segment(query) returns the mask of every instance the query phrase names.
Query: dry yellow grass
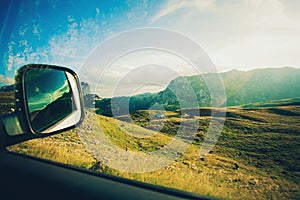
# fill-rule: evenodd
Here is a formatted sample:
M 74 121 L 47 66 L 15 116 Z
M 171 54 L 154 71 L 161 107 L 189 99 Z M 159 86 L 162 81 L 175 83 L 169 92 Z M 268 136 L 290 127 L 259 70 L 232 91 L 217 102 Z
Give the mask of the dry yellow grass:
M 96 160 L 85 150 L 85 146 L 81 143 L 79 138 L 76 132 L 76 130 L 72 130 L 59 135 L 55 135 L 47 138 L 35 139 L 18 144 L 8 147 L 9 152 L 10 151 L 28 155 L 53 161 L 71 165 L 86 168 L 90 168 Z
M 208 155 L 204 161 L 197 159 L 199 151 L 199 147 L 192 145 L 184 156 L 179 160 L 168 166 L 156 171 L 147 173 L 136 174 L 111 170 L 109 171 L 111 174 L 145 182 L 160 185 L 203 195 L 211 196 L 224 199 L 287 199 L 292 197 L 287 191 L 298 191 L 300 186 L 295 183 L 284 180 L 278 177 L 274 177 L 257 173 L 257 168 L 240 165 L 238 170 L 233 169 L 234 164 L 237 161 L 212 154 Z
M 97 171 L 149 183 L 183 190 L 194 193 L 225 199 L 296 199 L 300 197 L 299 175 L 294 174 L 283 167 L 287 166 L 285 162 L 290 162 L 296 155 L 291 154 L 292 158 L 283 155 L 292 151 L 297 152 L 297 149 L 293 150 L 292 148 L 297 148 L 299 140 L 297 132 L 298 123 L 295 117 L 290 119 L 271 114 L 265 114 L 260 111 L 252 111 L 246 116 L 263 120 L 259 125 L 249 119 L 242 119 L 241 110 L 232 111 L 232 116 L 228 119 L 224 133 L 215 147 L 213 152 L 206 156 L 204 161 L 199 159 L 200 144 L 192 144 L 187 151 L 170 165 L 152 172 L 142 173 L 129 173 L 113 169 L 104 162 L 96 167 L 93 152 L 87 152 L 76 131 L 72 131 L 47 138 L 29 141 L 10 147 L 11 151 L 24 153 L 30 155 L 78 166 Z M 153 132 L 132 124 L 93 114 L 87 112 L 88 116 L 79 131 L 86 135 L 95 136 L 97 131 L 94 127 L 99 126 L 108 139 L 123 150 L 127 147 L 130 151 L 145 153 L 160 148 L 171 140 L 171 136 Z M 291 134 L 278 133 L 240 134 L 243 130 L 235 125 L 240 123 L 242 127 L 258 128 L 264 126 L 265 130 L 275 130 L 273 123 L 281 123 L 281 127 L 290 127 Z M 136 136 L 145 133 L 152 137 L 146 138 Z M 134 132 L 135 136 L 127 134 L 123 130 Z M 257 162 L 263 163 L 264 167 L 256 167 Z M 276 163 L 282 158 L 283 165 Z M 234 167 L 238 163 L 238 170 Z M 288 124 L 293 123 L 295 127 Z M 276 159 L 275 163 L 272 156 Z

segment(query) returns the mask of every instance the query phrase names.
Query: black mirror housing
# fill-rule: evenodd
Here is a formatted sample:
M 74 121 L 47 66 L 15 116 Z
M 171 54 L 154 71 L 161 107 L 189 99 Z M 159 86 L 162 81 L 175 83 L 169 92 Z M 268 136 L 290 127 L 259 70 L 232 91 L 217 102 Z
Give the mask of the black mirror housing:
M 15 93 L 16 117 L 19 123 L 19 128 L 25 133 L 30 133 L 37 136 L 42 136 L 51 135 L 77 127 L 82 123 L 84 115 L 82 94 L 80 84 L 77 76 L 75 72 L 68 68 L 50 65 L 38 64 L 30 64 L 22 67 L 18 70 L 15 79 Z M 4 120 L 4 125 L 8 130 L 10 125 L 6 121 L 14 121 L 12 120 Z M 17 135 L 23 133 L 14 133 L 11 131 L 7 131 L 9 135 Z

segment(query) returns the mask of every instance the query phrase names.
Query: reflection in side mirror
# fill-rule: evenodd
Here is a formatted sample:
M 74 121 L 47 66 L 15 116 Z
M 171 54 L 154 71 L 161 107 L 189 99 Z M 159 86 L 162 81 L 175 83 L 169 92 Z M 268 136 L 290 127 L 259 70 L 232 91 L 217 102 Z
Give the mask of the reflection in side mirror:
M 27 116 L 30 128 L 32 132 L 42 134 L 51 133 L 71 127 L 81 122 L 83 113 L 82 112 L 82 107 L 78 81 L 74 72 L 65 68 L 41 65 L 37 67 L 31 67 L 26 69 L 23 76 L 23 90 L 25 107 L 27 107 Z

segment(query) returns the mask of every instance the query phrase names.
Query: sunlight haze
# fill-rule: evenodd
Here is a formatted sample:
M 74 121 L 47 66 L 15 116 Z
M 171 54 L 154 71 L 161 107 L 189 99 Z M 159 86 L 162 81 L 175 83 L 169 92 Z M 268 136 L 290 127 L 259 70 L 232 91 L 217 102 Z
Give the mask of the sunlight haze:
M 92 52 L 105 41 L 125 31 L 150 27 L 154 27 L 172 30 L 189 38 L 203 48 L 220 73 L 231 69 L 248 70 L 256 68 L 281 67 L 286 66 L 300 68 L 300 58 L 298 54 L 300 50 L 300 2 L 295 0 L 285 1 L 276 0 L 230 1 L 208 0 L 197 0 L 177 1 L 107 1 L 93 2 L 82 7 L 78 6 L 77 1 L 66 2 L 34 1 L 22 1 L 18 4 L 9 4 L 1 8 L 1 12 L 7 14 L 0 16 L 1 27 L 0 36 L 0 56 L 3 62 L 0 71 L 0 86 L 11 83 L 15 70 L 28 63 L 43 63 L 66 66 L 73 68 L 85 82 L 89 81 L 95 91 L 100 78 L 96 73 L 108 66 L 97 66 L 97 59 L 94 64 L 95 69 L 82 69 L 86 60 Z M 111 78 L 102 83 L 101 87 L 112 88 L 111 82 L 119 82 L 115 77 L 126 74 L 135 67 L 159 65 L 169 69 L 175 73 L 167 75 L 162 73 L 156 75 L 157 79 L 164 78 L 162 82 L 155 82 L 152 86 L 146 83 L 148 92 L 153 92 L 166 87 L 168 83 L 178 75 L 190 75 L 197 74 L 191 66 L 177 56 L 166 52 L 140 50 L 122 57 L 123 63 L 117 66 L 114 62 L 108 74 Z M 150 70 L 139 71 L 139 77 L 147 77 Z M 123 83 L 123 90 L 135 80 L 139 83 L 137 78 Z M 138 91 L 143 92 L 139 85 L 130 90 Z M 24 18 L 28 19 L 32 23 L 22 24 Z M 28 7 L 37 12 L 24 12 Z M 88 73 L 81 76 L 81 71 L 87 71 Z M 102 96 L 110 96 L 108 91 Z M 100 54 L 97 58 L 102 59 Z

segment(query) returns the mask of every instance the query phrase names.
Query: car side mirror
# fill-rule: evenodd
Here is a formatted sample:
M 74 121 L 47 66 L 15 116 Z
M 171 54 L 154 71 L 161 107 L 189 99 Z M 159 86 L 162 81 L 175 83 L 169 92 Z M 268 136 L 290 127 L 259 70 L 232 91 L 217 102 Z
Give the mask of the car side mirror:
M 68 68 L 49 65 L 34 64 L 30 64 L 19 69 L 15 78 L 15 90 L 16 112 L 16 120 L 4 120 L 5 127 L 9 130 L 14 121 L 18 121 L 19 124 L 14 124 L 14 126 L 20 125 L 21 132 L 34 134 L 42 136 L 49 135 L 64 131 L 78 126 L 83 120 L 84 111 L 83 108 L 81 88 L 78 78 L 75 72 Z M 22 133 L 12 133 L 17 131 L 13 131 L 7 131 L 8 135 L 16 135 Z

